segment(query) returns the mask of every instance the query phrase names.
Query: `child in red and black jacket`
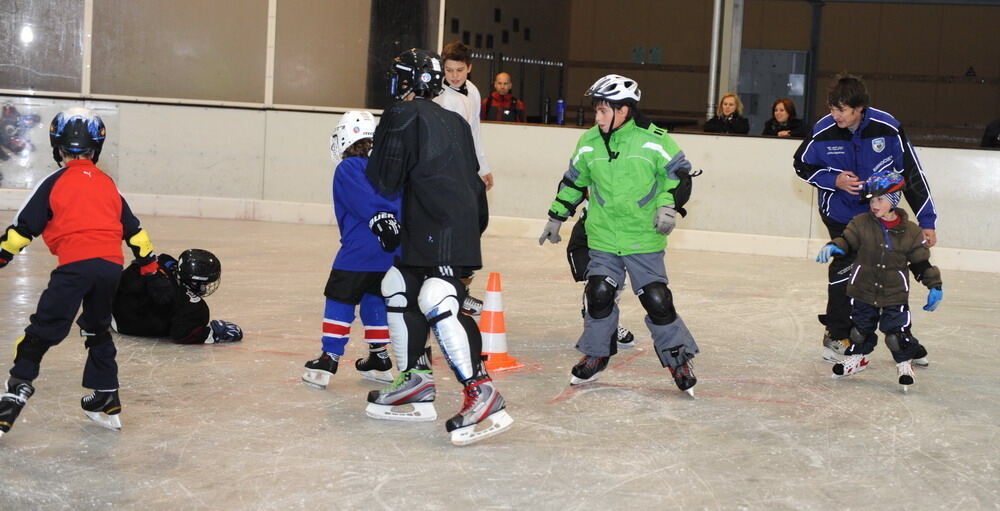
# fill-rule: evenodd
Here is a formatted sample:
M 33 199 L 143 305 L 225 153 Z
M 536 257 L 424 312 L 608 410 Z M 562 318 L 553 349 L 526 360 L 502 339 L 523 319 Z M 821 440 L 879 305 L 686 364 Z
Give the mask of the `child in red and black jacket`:
M 23 335 L 16 341 L 14 364 L 0 400 L 0 435 L 9 431 L 27 400 L 35 392 L 31 382 L 38 376 L 42 358 L 48 349 L 60 343 L 68 334 L 81 303 L 83 310 L 78 321 L 88 352 L 82 384 L 93 392 L 81 400 L 82 407 L 92 420 L 110 429 L 121 429 L 119 414 L 121 410 L 115 348 L 110 333 L 112 303 L 124 263 L 120 242 L 125 239 L 145 274 L 154 275 L 159 270 L 152 243 L 111 178 L 95 166 L 105 137 L 104 122 L 92 111 L 82 108 L 72 108 L 55 116 L 49 128 L 55 161 L 65 166 L 40 181 L 16 215 L 13 223 L 0 237 L 0 269 L 40 234 L 52 253 L 58 257 L 58 264 Z

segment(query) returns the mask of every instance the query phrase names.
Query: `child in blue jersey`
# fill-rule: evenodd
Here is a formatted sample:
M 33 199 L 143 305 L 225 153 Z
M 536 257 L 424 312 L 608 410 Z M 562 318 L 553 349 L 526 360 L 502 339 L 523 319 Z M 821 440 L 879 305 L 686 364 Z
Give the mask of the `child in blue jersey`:
M 386 349 L 390 341 L 385 305 L 380 288 L 382 279 L 398 254 L 400 197 L 388 198 L 377 193 L 365 176 L 376 121 L 370 112 L 352 111 L 344 114 L 331 138 L 331 155 L 335 162 L 339 160 L 333 180 L 333 199 L 335 215 L 341 234 L 341 247 L 334 260 L 325 290 L 326 301 L 323 325 L 322 354 L 316 359 L 308 361 L 302 380 L 307 383 L 325 389 L 332 375 L 336 373 L 340 357 L 344 355 L 356 309 L 359 305 L 365 340 L 369 345 L 369 357 L 356 360 L 355 366 L 363 377 L 384 382 L 391 382 L 391 362 Z

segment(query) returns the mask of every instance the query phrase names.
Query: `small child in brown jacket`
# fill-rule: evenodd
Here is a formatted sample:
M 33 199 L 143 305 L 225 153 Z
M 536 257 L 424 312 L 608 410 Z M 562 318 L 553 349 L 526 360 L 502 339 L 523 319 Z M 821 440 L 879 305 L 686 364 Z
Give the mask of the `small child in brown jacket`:
M 911 362 L 926 366 L 926 350 L 911 333 L 912 322 L 908 304 L 909 283 L 908 266 L 915 278 L 930 289 L 924 310 L 935 311 L 942 297 L 940 270 L 929 262 L 930 253 L 920 228 L 908 219 L 905 211 L 896 207 L 900 199 L 900 191 L 891 193 L 877 194 L 870 199 L 870 211 L 856 216 L 850 222 L 842 235 L 824 246 L 817 257 L 818 262 L 827 262 L 833 254 L 843 255 L 853 250 L 858 253 L 850 275 L 847 292 L 852 304 L 851 318 L 854 325 L 850 333 L 851 346 L 845 350 L 846 359 L 833 366 L 833 378 L 849 376 L 867 368 L 869 355 L 877 345 L 876 325 L 885 335 L 885 340 L 897 365 L 899 383 L 904 391 L 914 382 Z M 895 189 L 901 189 L 903 183 L 899 182 Z

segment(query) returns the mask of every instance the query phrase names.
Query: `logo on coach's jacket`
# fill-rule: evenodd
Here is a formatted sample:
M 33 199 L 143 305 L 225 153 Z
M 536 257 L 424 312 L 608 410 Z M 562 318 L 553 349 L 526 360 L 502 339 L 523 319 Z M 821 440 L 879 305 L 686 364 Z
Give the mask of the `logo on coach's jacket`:
M 885 147 L 885 141 L 884 137 L 880 137 L 872 140 L 871 144 L 873 149 L 877 154 L 883 151 Z

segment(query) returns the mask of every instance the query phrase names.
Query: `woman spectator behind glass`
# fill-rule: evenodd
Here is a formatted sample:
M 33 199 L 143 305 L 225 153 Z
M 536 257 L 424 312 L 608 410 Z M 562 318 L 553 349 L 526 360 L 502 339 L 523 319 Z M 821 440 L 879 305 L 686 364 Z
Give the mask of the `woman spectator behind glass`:
M 717 108 L 717 112 L 716 116 L 706 122 L 704 126 L 704 131 L 712 133 L 724 133 L 747 134 L 749 131 L 749 120 L 742 116 L 743 106 L 738 96 L 734 93 L 727 93 L 721 99 Z
M 804 138 L 808 137 L 810 134 L 809 126 L 797 117 L 794 103 L 789 98 L 780 98 L 775 101 L 772 106 L 772 118 L 766 122 L 763 130 L 762 135 L 783 137 Z

